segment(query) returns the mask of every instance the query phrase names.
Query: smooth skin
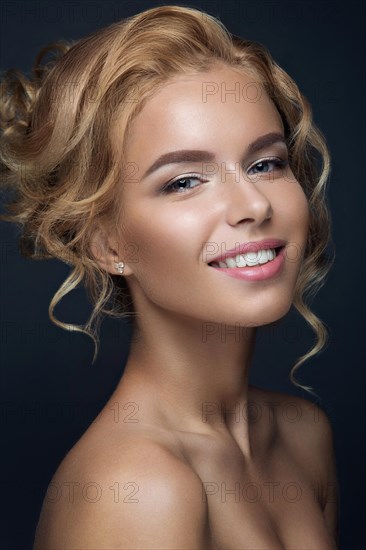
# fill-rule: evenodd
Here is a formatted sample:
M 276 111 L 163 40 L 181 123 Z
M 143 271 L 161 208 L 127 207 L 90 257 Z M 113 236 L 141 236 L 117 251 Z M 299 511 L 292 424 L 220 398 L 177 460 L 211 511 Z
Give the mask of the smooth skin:
M 254 387 L 247 382 L 255 345 L 256 328 L 282 318 L 291 308 L 295 284 L 302 265 L 309 222 L 308 204 L 302 188 L 289 168 L 278 168 L 267 158 L 287 160 L 287 147 L 279 140 L 249 155 L 248 146 L 260 137 L 272 133 L 285 134 L 278 111 L 261 88 L 256 102 L 221 90 L 247 89 L 253 78 L 218 62 L 210 72 L 175 77 L 150 97 L 132 124 L 126 151 L 127 168 L 136 167 L 133 177 L 127 177 L 121 183 L 119 200 L 124 210 L 119 233 L 113 235 L 109 228 L 95 233 L 95 241 L 102 253 L 97 256 L 101 267 L 116 275 L 114 261 L 125 261 L 125 274 L 138 313 L 137 326 L 123 377 L 104 409 L 59 466 L 43 505 L 34 550 L 70 548 L 173 549 L 335 549 L 337 537 L 337 480 L 330 421 L 324 411 L 307 400 Z M 216 255 L 237 245 L 271 237 L 285 239 L 288 253 L 282 273 L 272 279 L 253 283 L 224 275 L 207 264 L 214 259 L 206 243 L 217 243 Z M 144 177 L 149 167 L 164 153 L 185 149 L 210 151 L 214 156 L 210 163 L 193 161 L 165 165 Z M 118 118 L 111 132 L 117 157 L 120 140 Z M 202 90 L 210 83 L 217 83 L 220 91 L 203 99 Z M 163 187 L 177 177 L 181 181 L 164 194 Z

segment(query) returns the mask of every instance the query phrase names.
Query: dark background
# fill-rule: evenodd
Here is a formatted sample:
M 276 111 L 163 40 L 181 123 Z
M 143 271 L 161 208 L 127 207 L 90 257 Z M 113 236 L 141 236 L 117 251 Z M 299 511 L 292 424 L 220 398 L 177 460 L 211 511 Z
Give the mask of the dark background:
M 361 2 L 313 1 L 196 1 L 178 4 L 201 8 L 221 19 L 232 33 L 261 42 L 267 46 L 275 59 L 295 80 L 312 104 L 315 121 L 327 138 L 333 161 L 328 196 L 334 222 L 333 235 L 337 261 L 313 304 L 313 310 L 330 327 L 330 343 L 323 352 L 300 368 L 297 377 L 302 383 L 313 387 L 321 399 L 320 404 L 332 421 L 340 487 L 341 548 L 347 550 L 363 549 L 366 538 L 364 514 L 365 364 L 364 230 L 365 210 L 365 166 L 364 161 L 365 103 L 364 9 Z M 105 319 L 102 325 L 100 355 L 92 367 L 93 342 L 85 335 L 68 333 L 54 326 L 48 318 L 48 303 L 69 272 L 69 267 L 55 260 L 38 262 L 22 258 L 18 252 L 16 227 L 2 221 L 0 225 L 1 281 L 1 350 L 2 488 L 1 541 L 4 549 L 27 549 L 31 546 L 45 490 L 60 461 L 87 428 L 111 394 L 121 375 L 128 353 L 130 330 L 127 322 Z M 1 70 L 12 67 L 28 72 L 38 49 L 59 39 L 78 39 L 114 21 L 164 3 L 151 1 L 22 1 L 1 2 Z M 315 336 L 297 312 L 291 311 L 275 329 L 261 329 L 251 374 L 251 384 L 313 399 L 297 389 L 286 378 L 296 359 L 311 347 Z M 64 321 L 84 323 L 92 309 L 81 288 L 64 299 L 54 313 Z

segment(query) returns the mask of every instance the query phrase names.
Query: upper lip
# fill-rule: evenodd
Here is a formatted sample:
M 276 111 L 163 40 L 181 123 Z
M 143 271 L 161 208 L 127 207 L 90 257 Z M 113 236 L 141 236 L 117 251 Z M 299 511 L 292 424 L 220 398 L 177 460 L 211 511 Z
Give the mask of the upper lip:
M 212 258 L 209 263 L 221 261 L 225 261 L 229 257 L 235 257 L 236 255 L 243 254 L 250 252 L 257 252 L 260 250 L 272 249 L 280 247 L 285 246 L 286 242 L 283 239 L 269 238 L 259 241 L 253 241 L 241 244 L 237 243 L 235 247 L 231 249 L 227 250 L 219 256 Z

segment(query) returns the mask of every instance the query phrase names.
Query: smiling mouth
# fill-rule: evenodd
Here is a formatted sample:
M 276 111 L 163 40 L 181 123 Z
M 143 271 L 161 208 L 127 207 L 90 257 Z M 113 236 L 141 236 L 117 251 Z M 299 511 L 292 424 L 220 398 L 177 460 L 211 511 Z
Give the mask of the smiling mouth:
M 215 268 L 225 268 L 225 269 L 245 267 L 257 267 L 268 263 L 275 259 L 284 246 L 274 248 L 270 249 L 262 249 L 257 252 L 250 252 L 243 254 L 239 254 L 235 256 L 231 256 L 226 258 L 226 260 L 221 260 L 210 262 L 208 265 Z

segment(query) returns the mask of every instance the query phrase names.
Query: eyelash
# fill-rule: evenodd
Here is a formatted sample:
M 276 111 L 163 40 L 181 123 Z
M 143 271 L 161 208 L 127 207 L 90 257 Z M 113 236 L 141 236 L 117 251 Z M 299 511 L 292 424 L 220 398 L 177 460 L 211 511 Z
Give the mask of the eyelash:
M 163 194 L 176 193 L 185 193 L 187 190 L 179 191 L 172 188 L 177 183 L 182 180 L 187 180 L 194 179 L 199 180 L 202 184 L 209 180 L 205 180 L 198 174 L 191 173 L 181 177 L 177 178 L 163 187 L 161 191 Z M 288 166 L 289 162 L 288 160 L 281 159 L 271 157 L 273 158 L 266 158 L 261 160 L 257 162 L 248 169 L 251 170 L 260 164 L 270 164 L 270 163 L 274 164 L 275 168 L 279 169 Z M 198 186 L 196 186 L 188 190 L 191 190 Z M 263 173 L 268 173 L 267 171 Z
M 259 164 L 266 164 L 270 163 L 274 164 L 275 168 L 279 169 L 282 168 L 286 167 L 290 164 L 289 163 L 288 159 L 282 159 L 274 157 L 269 157 L 271 158 L 266 158 L 261 160 L 257 162 L 248 169 L 250 170 L 255 167 Z

